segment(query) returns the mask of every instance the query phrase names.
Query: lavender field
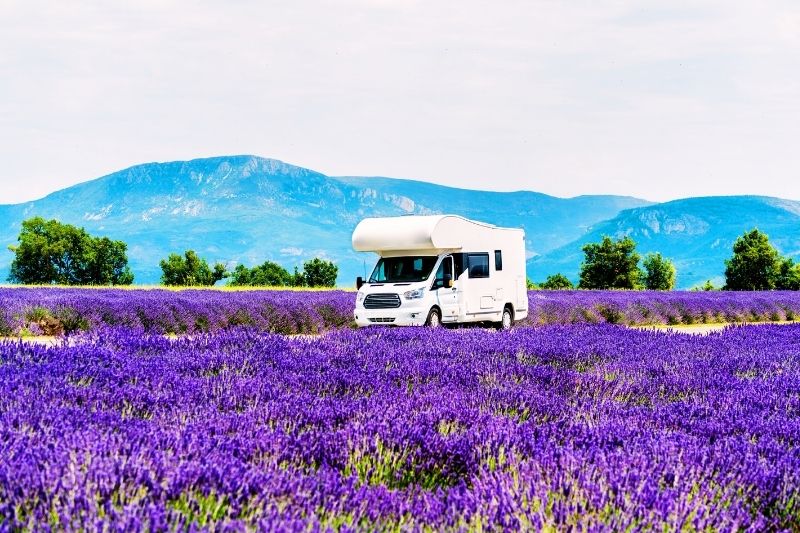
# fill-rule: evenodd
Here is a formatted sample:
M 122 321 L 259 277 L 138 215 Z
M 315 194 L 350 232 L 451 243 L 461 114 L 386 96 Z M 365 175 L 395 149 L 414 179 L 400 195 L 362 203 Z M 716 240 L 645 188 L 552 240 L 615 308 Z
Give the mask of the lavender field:
M 0 336 L 57 334 L 91 330 L 109 326 L 121 326 L 140 329 L 150 333 L 177 334 L 219 331 L 244 326 L 267 332 L 290 334 L 307 334 L 353 327 L 354 293 L 345 291 L 301 291 L 261 290 L 257 291 L 77 289 L 43 287 L 39 288 L 0 288 Z M 594 323 L 615 323 L 629 325 L 720 323 L 737 322 L 796 321 L 800 316 L 800 292 L 663 292 L 641 291 L 529 291 L 530 316 L 519 325 Z
M 518 328 L 507 333 L 488 330 L 373 329 L 334 331 L 320 337 L 288 337 L 242 328 L 173 339 L 117 327 L 77 335 L 53 348 L 8 340 L 0 342 L 0 529 L 225 530 L 516 530 L 521 529 L 798 530 L 800 517 L 800 325 L 741 326 L 704 336 L 634 330 L 605 323 Z

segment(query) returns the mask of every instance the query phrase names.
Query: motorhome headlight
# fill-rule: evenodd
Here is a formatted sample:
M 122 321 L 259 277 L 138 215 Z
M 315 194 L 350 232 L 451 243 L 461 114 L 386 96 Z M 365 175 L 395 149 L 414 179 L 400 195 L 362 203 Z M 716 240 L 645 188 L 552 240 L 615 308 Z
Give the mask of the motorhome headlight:
M 364 299 L 365 297 L 365 293 L 363 292 L 358 292 L 357 295 L 357 303 L 361 303 Z
M 424 288 L 421 288 L 413 290 L 410 291 L 406 291 L 403 295 L 405 299 L 409 300 L 422 298 L 424 294 Z

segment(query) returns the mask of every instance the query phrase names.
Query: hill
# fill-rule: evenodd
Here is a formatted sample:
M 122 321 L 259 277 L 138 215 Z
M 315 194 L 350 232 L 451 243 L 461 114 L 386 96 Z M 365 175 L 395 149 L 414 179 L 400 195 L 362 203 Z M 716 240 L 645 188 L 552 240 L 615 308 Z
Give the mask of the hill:
M 157 283 L 160 275 L 159 260 L 170 253 L 193 249 L 208 260 L 251 266 L 270 259 L 290 269 L 315 256 L 331 259 L 340 265 L 339 284 L 348 285 L 374 263 L 374 256 L 353 252 L 349 243 L 353 228 L 362 217 L 449 212 L 500 225 L 526 228 L 529 258 L 547 254 L 581 238 L 589 228 L 618 215 L 622 210 L 650 205 L 646 200 L 616 196 L 586 196 L 564 199 L 533 192 L 500 193 L 453 188 L 415 181 L 373 177 L 334 177 L 272 159 L 243 155 L 139 165 L 53 193 L 38 201 L 0 206 L 0 241 L 6 245 L 15 243 L 22 220 L 37 215 L 85 227 L 90 233 L 127 241 L 130 261 L 137 283 Z M 5 280 L 13 254 L 0 252 L 0 276 Z
M 580 264 L 583 258 L 581 246 L 586 243 L 599 241 L 604 234 L 617 238 L 628 235 L 636 241 L 638 251 L 643 255 L 648 252 L 659 252 L 675 261 L 678 274 L 677 284 L 680 289 L 694 287 L 710 279 L 718 286 L 723 284 L 724 260 L 731 256 L 733 242 L 745 232 L 755 227 L 769 235 L 771 243 L 784 254 L 797 259 L 800 253 L 800 202 L 760 196 L 723 196 L 691 198 L 625 210 L 613 218 L 596 224 L 578 239 L 529 261 L 528 272 L 534 279 L 539 280 L 554 272 L 562 272 L 577 281 Z

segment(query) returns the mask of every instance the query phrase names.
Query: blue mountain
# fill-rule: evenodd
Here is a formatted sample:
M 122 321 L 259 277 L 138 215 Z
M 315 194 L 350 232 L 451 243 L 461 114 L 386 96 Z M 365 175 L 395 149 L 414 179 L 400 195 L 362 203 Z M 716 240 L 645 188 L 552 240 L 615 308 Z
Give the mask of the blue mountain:
M 454 213 L 500 225 L 525 227 L 528 237 L 528 256 L 543 255 L 581 237 L 590 226 L 615 216 L 623 209 L 650 204 L 641 199 L 613 196 L 588 196 L 566 199 L 530 192 L 499 193 L 452 188 L 415 181 L 384 178 L 333 177 L 271 159 L 245 155 L 139 165 L 53 193 L 44 198 L 21 204 L 0 206 L 0 243 L 14 244 L 23 220 L 37 215 L 77 225 L 96 235 L 103 235 L 128 242 L 128 255 L 138 283 L 157 283 L 160 276 L 159 261 L 170 253 L 193 249 L 208 260 L 251 266 L 271 259 L 291 269 L 316 256 L 331 259 L 340 266 L 339 284 L 347 285 L 374 262 L 374 256 L 352 252 L 350 237 L 355 226 L 363 217 L 407 214 Z M 14 254 L 0 251 L 0 275 L 4 280 Z
M 724 261 L 731 256 L 734 241 L 746 231 L 757 228 L 768 235 L 772 244 L 783 254 L 797 260 L 800 255 L 800 202 L 760 196 L 723 196 L 690 198 L 625 210 L 615 217 L 592 226 L 582 237 L 530 261 L 527 270 L 534 279 L 539 280 L 554 272 L 563 272 L 576 282 L 583 255 L 581 248 L 586 243 L 599 241 L 605 235 L 617 238 L 629 236 L 636 242 L 638 253 L 658 252 L 674 261 L 676 267 L 678 288 L 696 287 L 709 280 L 719 287 L 724 283 Z
M 210 261 L 252 266 L 271 259 L 290 269 L 316 256 L 334 260 L 340 267 L 339 284 L 348 285 L 374 263 L 374 255 L 352 252 L 350 238 L 355 225 L 364 217 L 409 214 L 453 213 L 503 226 L 522 227 L 526 230 L 529 275 L 537 281 L 557 271 L 577 279 L 582 243 L 597 240 L 604 234 L 634 236 L 642 252 L 657 250 L 676 261 L 681 287 L 720 277 L 733 240 L 745 230 L 758 225 L 784 253 L 797 254 L 800 247 L 797 237 L 800 203 L 764 197 L 697 198 L 657 204 L 630 197 L 597 195 L 564 199 L 527 191 L 504 193 L 453 188 L 423 182 L 379 177 L 334 177 L 272 159 L 243 155 L 139 165 L 58 191 L 39 200 L 13 205 L 0 205 L 0 243 L 14 244 L 23 219 L 38 215 L 85 227 L 90 233 L 125 240 L 136 283 L 158 283 L 160 275 L 159 261 L 170 253 L 193 249 Z M 0 251 L 0 275 L 4 280 L 14 254 Z

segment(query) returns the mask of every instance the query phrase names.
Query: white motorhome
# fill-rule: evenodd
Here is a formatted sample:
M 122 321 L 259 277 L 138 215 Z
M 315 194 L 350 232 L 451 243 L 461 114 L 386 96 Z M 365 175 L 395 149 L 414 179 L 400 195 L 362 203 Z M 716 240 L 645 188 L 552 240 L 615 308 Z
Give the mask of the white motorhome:
M 356 282 L 358 289 L 354 317 L 358 326 L 381 324 L 437 326 L 442 323 L 493 322 L 504 329 L 509 329 L 515 321 L 525 318 L 528 312 L 525 261 L 525 235 L 522 229 L 502 228 L 452 215 L 408 216 L 363 219 L 355 228 L 352 238 L 353 248 L 357 251 L 375 252 L 380 256 L 370 276 L 365 280 L 359 277 Z

